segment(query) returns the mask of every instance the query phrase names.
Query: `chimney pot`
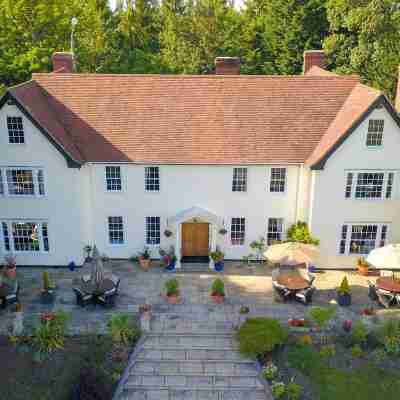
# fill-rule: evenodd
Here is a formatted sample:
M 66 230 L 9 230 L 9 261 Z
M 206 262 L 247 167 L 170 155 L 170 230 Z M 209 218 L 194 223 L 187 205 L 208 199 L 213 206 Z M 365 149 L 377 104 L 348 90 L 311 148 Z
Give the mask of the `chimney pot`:
M 60 73 L 73 73 L 74 71 L 74 58 L 72 53 L 66 52 L 57 52 L 52 55 L 53 72 Z
M 303 58 L 304 59 L 303 66 L 303 73 L 306 74 L 313 66 L 317 66 L 323 69 L 325 69 L 326 65 L 325 64 L 325 54 L 323 50 L 306 50 L 308 51 L 304 51 Z
M 239 75 L 240 73 L 240 59 L 237 57 L 217 57 L 215 60 L 215 74 L 218 75 Z

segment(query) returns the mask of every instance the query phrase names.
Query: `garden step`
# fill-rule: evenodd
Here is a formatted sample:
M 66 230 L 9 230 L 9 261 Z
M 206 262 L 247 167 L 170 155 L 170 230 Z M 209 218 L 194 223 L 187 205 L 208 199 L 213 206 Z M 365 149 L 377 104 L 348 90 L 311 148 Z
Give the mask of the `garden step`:
M 138 353 L 137 360 L 186 360 L 229 361 L 238 361 L 251 362 L 251 360 L 243 358 L 238 352 L 229 350 L 209 349 L 191 349 L 193 348 L 186 349 L 169 347 L 168 350 L 160 349 L 154 349 L 146 348 Z
M 164 375 L 197 375 L 201 374 L 209 376 L 257 376 L 258 374 L 253 362 L 240 362 L 204 361 L 195 361 L 189 360 L 181 361 L 159 360 L 147 360 L 145 361 L 136 361 L 129 370 L 130 375 L 141 375 L 145 374 Z
M 263 389 L 256 390 L 247 388 L 225 389 L 199 389 L 187 388 L 163 389 L 159 389 L 152 387 L 147 387 L 140 386 L 124 390 L 121 400 L 270 400 Z

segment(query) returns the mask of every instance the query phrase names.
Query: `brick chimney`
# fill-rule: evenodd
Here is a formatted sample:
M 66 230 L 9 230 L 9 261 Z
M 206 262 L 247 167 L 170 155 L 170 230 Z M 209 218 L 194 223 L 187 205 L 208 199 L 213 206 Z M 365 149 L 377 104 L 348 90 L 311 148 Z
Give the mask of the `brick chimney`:
M 325 55 L 323 50 L 306 50 L 308 51 L 304 51 L 303 58 L 304 56 L 303 69 L 303 73 L 306 74 L 313 66 L 317 66 L 323 69 L 326 67 L 325 62 Z
M 240 73 L 240 59 L 237 57 L 217 57 L 215 60 L 215 74 L 218 75 L 239 75 Z
M 74 58 L 72 53 L 66 52 L 57 52 L 52 55 L 53 72 L 60 73 L 73 73 L 74 71 Z
M 400 113 L 400 67 L 399 65 L 398 71 L 398 75 L 397 88 L 395 98 L 395 107 L 397 112 Z

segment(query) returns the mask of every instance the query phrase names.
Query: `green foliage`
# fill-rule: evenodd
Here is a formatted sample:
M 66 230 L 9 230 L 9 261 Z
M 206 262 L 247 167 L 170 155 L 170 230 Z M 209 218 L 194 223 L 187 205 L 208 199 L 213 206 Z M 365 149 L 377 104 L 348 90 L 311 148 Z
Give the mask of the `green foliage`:
M 250 248 L 254 250 L 257 254 L 256 255 L 258 260 L 259 260 L 263 259 L 264 255 L 263 255 L 266 249 L 266 241 L 264 237 L 261 237 L 257 240 L 255 240 L 250 243 Z
M 283 398 L 286 392 L 286 385 L 282 382 L 272 382 L 271 388 L 274 399 L 279 399 Z
M 389 319 L 385 321 L 381 327 L 378 332 L 378 338 L 379 342 L 383 345 L 385 349 L 388 354 L 396 355 L 400 355 L 400 320 Z
M 167 296 L 178 296 L 179 294 L 179 283 L 177 279 L 176 278 L 172 278 L 174 279 L 167 280 L 165 284 L 166 292 Z
M 351 353 L 354 358 L 358 358 L 362 357 L 363 353 L 363 351 L 360 345 L 358 344 L 356 344 L 351 347 Z
M 268 363 L 266 367 L 263 369 L 262 373 L 264 378 L 268 380 L 274 380 L 278 375 L 278 369 L 276 365 L 271 362 L 272 363 Z
M 342 281 L 340 287 L 338 288 L 338 292 L 341 296 L 342 295 L 350 294 L 350 287 L 348 281 L 347 276 L 345 276 Z
M 286 343 L 288 337 L 288 333 L 277 320 L 268 318 L 250 318 L 239 328 L 238 336 L 240 352 L 246 356 L 254 358 L 259 354 L 264 354 L 272 351 L 275 347 Z
M 40 353 L 50 353 L 56 350 L 64 347 L 64 342 L 66 326 L 69 316 L 63 311 L 58 311 L 54 313 L 41 314 L 40 323 L 34 330 L 32 340 L 34 346 L 38 351 Z
M 303 392 L 303 387 L 300 385 L 294 382 L 293 378 L 287 385 L 286 388 L 286 395 L 288 400 L 298 400 L 300 399 Z
M 352 330 L 351 333 L 351 340 L 353 344 L 358 345 L 364 345 L 367 343 L 368 335 L 368 331 L 365 325 L 362 321 L 357 321 L 354 325 Z
M 317 307 L 317 306 L 311 308 L 308 313 L 309 318 L 311 318 L 318 327 L 322 329 L 335 315 L 336 313 L 336 309 L 334 306 L 324 307 Z
M 299 221 L 291 226 L 288 230 L 287 235 L 287 241 L 290 242 L 298 242 L 302 243 L 307 244 L 319 245 L 319 240 L 315 238 L 312 237 L 308 227 L 307 223 Z
M 130 345 L 136 343 L 140 336 L 140 330 L 133 321 L 130 315 L 121 313 L 119 314 L 114 314 L 110 319 L 107 324 L 108 332 L 112 339 L 114 343 L 126 345 Z
M 44 291 L 48 291 L 50 288 L 50 284 L 49 275 L 48 271 L 44 271 L 42 275 L 43 283 L 43 289 Z
M 320 351 L 320 355 L 325 358 L 330 358 L 335 356 L 336 354 L 336 348 L 334 344 L 330 344 L 332 345 L 326 345 L 321 347 Z
M 225 296 L 225 294 L 224 283 L 222 279 L 218 278 L 216 279 L 215 279 L 212 285 L 211 292 L 214 295 Z
M 146 245 L 143 250 L 138 253 L 138 256 L 142 258 L 148 260 L 146 259 L 150 259 L 151 255 L 149 248 Z
M 209 254 L 211 258 L 214 262 L 218 262 L 223 260 L 224 258 L 224 254 L 221 250 L 217 248 L 215 251 L 210 252 L 210 254 Z

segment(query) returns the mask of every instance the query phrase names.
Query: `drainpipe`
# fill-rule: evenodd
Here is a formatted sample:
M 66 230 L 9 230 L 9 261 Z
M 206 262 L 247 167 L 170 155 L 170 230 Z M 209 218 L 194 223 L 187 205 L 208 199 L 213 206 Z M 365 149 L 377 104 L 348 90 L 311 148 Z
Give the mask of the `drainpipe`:
M 304 187 L 303 189 L 304 175 L 304 166 L 302 163 L 299 167 L 298 171 L 297 188 L 296 199 L 295 220 L 294 222 L 296 222 L 303 219 L 303 215 L 305 215 L 301 212 L 301 208 L 303 207 L 303 195 Z

